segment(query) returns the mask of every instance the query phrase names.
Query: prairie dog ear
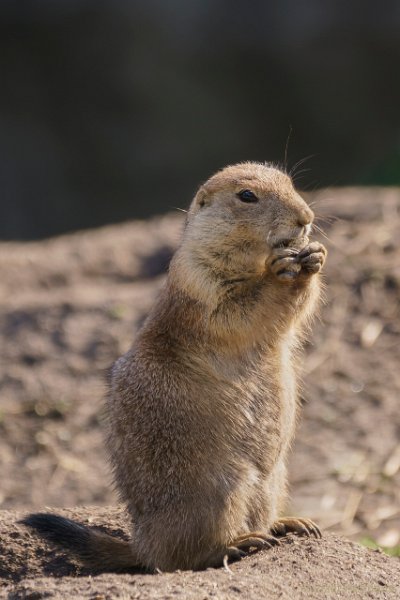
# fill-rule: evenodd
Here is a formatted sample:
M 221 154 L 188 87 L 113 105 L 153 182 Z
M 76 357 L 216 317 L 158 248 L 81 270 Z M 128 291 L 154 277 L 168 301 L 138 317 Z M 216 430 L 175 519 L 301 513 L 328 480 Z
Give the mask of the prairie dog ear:
M 196 195 L 194 199 L 193 204 L 196 209 L 200 209 L 210 203 L 210 199 L 208 194 L 204 186 L 201 186 Z

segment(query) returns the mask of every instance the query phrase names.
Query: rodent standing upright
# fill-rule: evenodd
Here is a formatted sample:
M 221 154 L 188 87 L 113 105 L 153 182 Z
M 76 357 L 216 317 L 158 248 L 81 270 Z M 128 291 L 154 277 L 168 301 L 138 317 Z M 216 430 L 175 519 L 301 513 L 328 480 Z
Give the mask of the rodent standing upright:
M 66 546 L 87 564 L 95 568 L 112 570 L 140 566 L 153 570 L 198 569 L 221 565 L 225 556 L 236 560 L 247 550 L 277 543 L 277 537 L 292 532 L 320 537 L 320 531 L 309 519 L 279 518 L 286 497 L 286 457 L 294 431 L 297 411 L 296 354 L 305 326 L 314 312 L 320 289 L 319 274 L 327 252 L 320 242 L 308 242 L 314 214 L 295 190 L 289 175 L 269 165 L 249 162 L 224 168 L 201 186 L 190 207 L 181 245 L 172 259 L 165 287 L 130 350 L 113 365 L 107 408 L 107 445 L 118 491 L 132 518 L 132 539 L 127 542 L 52 514 L 32 515 L 23 521 L 53 541 Z

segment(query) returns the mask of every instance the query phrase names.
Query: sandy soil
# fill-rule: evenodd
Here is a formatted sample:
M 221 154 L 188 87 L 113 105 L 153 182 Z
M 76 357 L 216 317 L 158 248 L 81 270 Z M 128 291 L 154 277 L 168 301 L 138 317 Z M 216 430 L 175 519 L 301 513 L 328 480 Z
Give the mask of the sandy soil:
M 168 574 L 127 573 L 123 574 L 90 574 L 60 553 L 52 549 L 15 521 L 22 515 L 3 510 L 0 514 L 0 551 L 3 558 L 0 567 L 0 596 L 9 600 L 87 598 L 92 600 L 127 599 L 167 599 L 178 598 L 202 600 L 209 598 L 224 600 L 246 597 L 250 600 L 261 598 L 291 600 L 295 599 L 326 600 L 339 598 L 354 599 L 397 599 L 400 582 L 400 573 L 398 560 L 330 534 L 321 540 L 289 538 L 280 547 L 248 556 L 238 563 L 229 565 L 227 569 L 211 569 L 201 572 L 179 572 Z M 119 509 L 91 508 L 59 512 L 65 515 L 79 520 L 83 523 L 97 526 L 114 535 L 124 535 L 126 528 L 120 524 L 126 522 Z
M 116 504 L 103 449 L 100 423 L 105 374 L 112 361 L 128 348 L 163 282 L 166 265 L 179 238 L 183 218 L 179 213 L 143 223 L 137 222 L 75 234 L 37 243 L 0 243 L 0 472 L 0 508 L 20 510 L 93 504 L 104 506 Z M 329 251 L 326 273 L 326 302 L 304 355 L 303 415 L 291 458 L 291 504 L 287 512 L 313 517 L 326 531 L 331 530 L 357 540 L 367 537 L 391 548 L 400 544 L 400 415 L 398 407 L 400 344 L 399 302 L 400 298 L 400 191 L 388 189 L 344 189 L 318 192 L 311 197 L 329 240 L 325 240 Z M 313 548 L 323 562 L 320 543 L 310 541 L 298 547 L 297 543 L 286 548 Z M 234 567 L 242 572 L 243 566 L 262 559 L 253 557 Z M 16 542 L 15 553 L 22 556 L 21 546 Z M 226 588 L 222 597 L 236 597 Z M 329 553 L 335 545 L 328 537 Z

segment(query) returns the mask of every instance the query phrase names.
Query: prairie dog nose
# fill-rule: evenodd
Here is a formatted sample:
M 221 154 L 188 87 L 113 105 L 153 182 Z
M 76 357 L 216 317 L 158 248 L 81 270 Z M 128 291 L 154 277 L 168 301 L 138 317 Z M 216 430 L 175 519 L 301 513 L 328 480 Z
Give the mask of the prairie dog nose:
M 297 217 L 297 222 L 299 226 L 305 226 L 311 224 L 314 218 L 314 214 L 308 207 L 303 209 L 299 212 L 299 213 Z

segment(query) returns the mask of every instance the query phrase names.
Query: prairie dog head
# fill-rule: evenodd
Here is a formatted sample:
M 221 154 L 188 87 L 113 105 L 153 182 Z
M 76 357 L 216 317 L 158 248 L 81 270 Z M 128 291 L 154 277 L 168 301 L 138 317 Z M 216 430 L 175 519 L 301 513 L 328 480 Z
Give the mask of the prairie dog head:
M 182 246 L 189 250 L 193 258 L 218 270 L 230 274 L 252 275 L 264 270 L 266 259 L 274 247 L 289 245 L 299 249 L 306 245 L 314 216 L 312 211 L 294 188 L 290 177 L 276 168 L 264 164 L 248 162 L 227 167 L 214 175 L 200 187 L 190 207 Z

